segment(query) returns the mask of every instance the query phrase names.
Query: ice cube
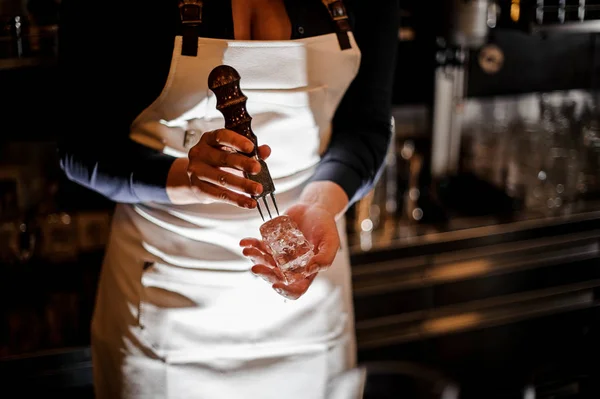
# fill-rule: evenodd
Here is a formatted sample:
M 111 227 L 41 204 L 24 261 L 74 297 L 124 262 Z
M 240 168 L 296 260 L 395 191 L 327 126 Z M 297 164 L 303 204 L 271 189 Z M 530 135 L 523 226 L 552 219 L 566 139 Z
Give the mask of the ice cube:
M 259 228 L 263 239 L 272 252 L 273 257 L 277 265 L 282 272 L 288 284 L 289 284 L 307 277 L 306 267 L 311 259 L 314 255 L 312 244 L 306 240 L 296 224 L 289 216 L 283 215 L 268 221 Z

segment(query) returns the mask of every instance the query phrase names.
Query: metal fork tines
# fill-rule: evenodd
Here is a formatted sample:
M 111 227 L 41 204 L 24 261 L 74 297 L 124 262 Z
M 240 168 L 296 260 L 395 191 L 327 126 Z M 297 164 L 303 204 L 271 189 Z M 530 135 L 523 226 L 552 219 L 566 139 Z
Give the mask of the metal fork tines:
M 257 208 L 261 217 L 264 222 L 266 220 L 265 219 L 263 211 L 261 208 L 260 201 L 262 199 L 265 208 L 268 214 L 269 218 L 270 219 L 274 218 L 273 217 L 271 213 L 271 210 L 269 206 L 267 198 L 269 197 L 271 198 L 272 206 L 275 206 L 274 207 L 278 217 L 279 216 L 279 212 L 276 201 L 275 202 L 275 197 L 273 193 L 269 193 L 268 195 L 262 195 L 261 197 L 257 197 L 256 199 L 257 203 Z
M 268 197 L 270 197 L 277 216 L 279 216 L 279 210 L 274 196 L 275 190 L 274 184 L 267 166 L 263 160 L 259 159 L 258 160 L 261 165 L 261 171 L 255 175 L 249 175 L 248 178 L 261 184 L 263 189 L 261 194 L 253 197 L 257 202 L 257 208 L 263 221 L 265 221 L 265 216 L 261 207 L 260 201 L 262 201 L 270 219 L 273 218 L 270 206 L 269 207 Z

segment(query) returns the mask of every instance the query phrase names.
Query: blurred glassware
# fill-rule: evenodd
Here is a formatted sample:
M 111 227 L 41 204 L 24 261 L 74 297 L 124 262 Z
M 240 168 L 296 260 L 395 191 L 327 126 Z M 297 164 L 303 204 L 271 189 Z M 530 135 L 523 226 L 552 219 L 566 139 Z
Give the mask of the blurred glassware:
M 109 236 L 111 217 L 110 213 L 106 211 L 105 212 L 99 211 L 95 212 L 87 211 L 80 211 L 75 216 L 75 221 L 77 225 L 78 251 L 87 252 L 101 250 L 106 246 Z
M 40 256 L 45 260 L 56 263 L 61 262 L 66 262 L 75 260 L 78 254 L 78 248 L 77 225 L 70 214 L 63 212 L 58 212 L 45 215 L 41 215 L 39 219 L 41 247 L 40 250 Z
M 540 126 L 538 122 L 531 120 L 522 119 L 512 124 L 509 135 L 509 142 L 507 148 L 507 165 L 506 188 L 507 195 L 514 199 L 525 202 L 528 194 L 532 193 L 529 187 L 537 185 L 537 173 L 541 169 L 542 161 L 541 153 L 535 150 L 540 137 Z
M 551 214 L 570 209 L 580 196 L 581 192 L 597 174 L 597 162 L 586 166 L 593 169 L 583 174 L 584 161 L 592 156 L 584 157 L 585 143 L 590 147 L 595 137 L 600 137 L 600 123 L 591 121 L 586 125 L 582 122 L 581 113 L 582 106 L 589 96 L 572 92 L 556 92 L 487 100 L 472 100 L 469 105 L 469 121 L 465 126 L 465 168 L 477 177 L 505 191 L 508 196 L 517 201 L 514 205 L 518 208 L 523 207 Z M 583 141 L 582 134 L 587 138 Z
M 542 95 L 540 103 L 542 117 L 541 121 L 542 133 L 535 149 L 541 153 L 543 158 L 541 167 L 537 174 L 537 183 L 534 190 L 534 206 L 552 214 L 557 212 L 575 201 L 577 194 L 577 182 L 579 166 L 579 151 L 573 130 L 574 104 L 569 100 L 562 99 L 557 102 L 552 100 L 546 95 Z
M 374 188 L 364 197 L 354 205 L 354 214 L 349 218 L 353 224 L 349 230 L 359 238 L 361 249 L 365 251 L 371 249 L 373 232 L 395 218 L 397 214 L 398 202 L 398 187 L 397 183 L 398 175 L 397 171 L 398 165 L 397 157 L 398 145 L 396 139 L 396 127 L 394 118 L 392 118 L 390 127 L 392 133 L 385 161 L 378 181 Z
M 35 254 L 37 242 L 37 235 L 34 225 L 26 218 L 15 219 L 0 221 L 0 263 L 4 265 L 24 264 L 33 258 Z
M 581 142 L 582 146 L 581 157 L 581 169 L 577 183 L 577 190 L 580 195 L 585 196 L 597 196 L 600 192 L 600 115 L 596 106 L 588 107 L 581 131 Z
M 469 124 L 465 129 L 465 135 L 468 139 L 470 161 L 466 163 L 470 171 L 479 178 L 490 183 L 499 188 L 504 188 L 506 183 L 510 126 L 512 118 L 509 102 L 494 101 L 493 103 L 480 103 L 480 112 Z
M 7 16 L 0 16 L 0 58 L 21 58 L 25 56 L 27 52 L 27 41 L 25 40 L 29 27 L 27 20 L 23 15 L 13 15 Z
M 494 175 L 492 163 L 493 155 L 496 147 L 495 143 L 495 139 L 490 133 L 488 123 L 490 123 L 485 121 L 486 115 L 484 110 L 481 115 L 466 128 L 470 141 L 468 168 L 477 176 L 486 181 L 492 181 Z
M 419 181 L 422 172 L 423 164 L 423 156 L 414 152 L 414 146 L 409 143 L 405 143 L 403 147 L 403 153 L 409 164 L 409 169 L 408 184 L 406 192 L 404 194 L 404 217 L 411 222 L 420 222 L 424 216 L 424 211 L 420 205 L 421 203 L 421 187 Z
M 56 199 L 56 195 L 59 188 L 57 182 L 49 182 L 45 187 L 45 195 L 42 201 L 37 204 L 36 211 L 36 221 L 39 231 L 39 236 L 40 244 L 38 253 L 40 258 L 53 263 L 74 261 L 78 254 L 78 226 L 74 216 L 59 209 Z

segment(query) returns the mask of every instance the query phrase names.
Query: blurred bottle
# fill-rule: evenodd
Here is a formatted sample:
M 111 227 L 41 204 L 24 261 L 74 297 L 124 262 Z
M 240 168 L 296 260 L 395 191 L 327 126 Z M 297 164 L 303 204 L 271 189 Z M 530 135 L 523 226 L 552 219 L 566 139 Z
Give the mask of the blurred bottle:
M 466 129 L 465 135 L 470 136 L 469 149 L 471 162 L 468 168 L 474 175 L 498 188 L 504 189 L 506 182 L 509 144 L 510 138 L 509 134 L 512 117 L 509 103 L 496 101 L 480 105 L 482 110 Z
M 15 58 L 22 58 L 28 55 L 29 48 L 27 38 L 29 30 L 29 24 L 27 18 L 23 15 L 0 15 L 0 59 Z
M 494 175 L 492 162 L 495 145 L 495 138 L 492 134 L 489 123 L 493 114 L 493 110 L 486 106 L 481 108 L 481 111 L 475 119 L 467 126 L 465 126 L 465 136 L 469 137 L 468 141 L 469 145 L 467 149 L 469 159 L 467 168 L 478 177 L 486 181 L 492 181 Z
M 579 172 L 579 153 L 573 125 L 574 115 L 574 103 L 568 100 L 551 100 L 547 95 L 543 95 L 540 100 L 541 116 L 541 133 L 538 140 L 534 143 L 533 150 L 542 157 L 537 175 L 532 185 L 532 189 L 528 201 L 528 205 L 533 208 L 546 211 L 545 213 L 553 214 L 558 212 L 574 202 L 577 197 L 577 184 Z
M 424 215 L 423 203 L 422 199 L 423 193 L 421 192 L 422 188 L 420 182 L 422 175 L 424 163 L 423 155 L 417 152 L 413 141 L 407 141 L 403 143 L 401 153 L 402 157 L 408 164 L 407 186 L 403 200 L 403 217 L 410 222 L 419 222 L 423 219 Z
M 539 142 L 540 128 L 539 123 L 531 119 L 521 119 L 512 124 L 510 130 L 509 141 L 507 145 L 507 161 L 506 192 L 508 196 L 517 201 L 521 208 L 525 203 L 530 186 L 534 187 L 537 179 L 537 173 L 541 168 L 542 162 L 542 158 L 536 150 L 536 143 Z
M 492 178 L 491 182 L 497 187 L 502 189 L 506 186 L 506 182 L 508 165 L 508 152 L 510 141 L 510 127 L 512 123 L 513 117 L 511 113 L 511 102 L 495 104 L 493 112 L 493 120 L 491 132 L 494 142 L 494 147 L 492 155 Z
M 581 168 L 577 183 L 577 190 L 580 195 L 586 197 L 597 197 L 600 191 L 600 115 L 597 106 L 593 105 L 587 108 L 582 126 L 580 138 L 581 142 Z

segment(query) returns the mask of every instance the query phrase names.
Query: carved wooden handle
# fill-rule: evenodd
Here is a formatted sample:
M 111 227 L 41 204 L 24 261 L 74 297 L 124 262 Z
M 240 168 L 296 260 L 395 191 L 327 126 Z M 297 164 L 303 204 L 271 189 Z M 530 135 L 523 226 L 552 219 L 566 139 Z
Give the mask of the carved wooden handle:
M 226 65 L 220 65 L 213 69 L 209 75 L 208 80 L 208 85 L 211 90 L 216 95 L 217 101 L 217 109 L 223 114 L 225 121 L 225 128 L 236 132 L 246 137 L 254 143 L 254 150 L 250 153 L 243 154 L 250 157 L 255 157 L 261 165 L 261 171 L 255 175 L 244 173 L 247 178 L 259 183 L 263 186 L 263 190 L 261 194 L 252 198 L 263 198 L 270 194 L 276 209 L 276 204 L 273 195 L 275 191 L 275 187 L 268 168 L 265 162 L 258 157 L 258 148 L 257 137 L 253 132 L 251 126 L 252 117 L 248 113 L 246 107 L 247 98 L 240 89 L 240 75 L 233 67 Z
M 217 109 L 223 114 L 225 121 L 225 128 L 236 132 L 244 136 L 253 142 L 255 145 L 254 153 L 244 154 L 250 156 L 256 156 L 258 144 L 257 139 L 252 130 L 251 124 L 252 118 L 248 113 L 246 107 L 246 103 L 247 97 L 243 94 L 239 84 L 241 78 L 239 74 L 233 67 L 226 65 L 220 65 L 213 69 L 209 75 L 208 80 L 208 85 L 211 91 L 216 95 L 217 101 Z

